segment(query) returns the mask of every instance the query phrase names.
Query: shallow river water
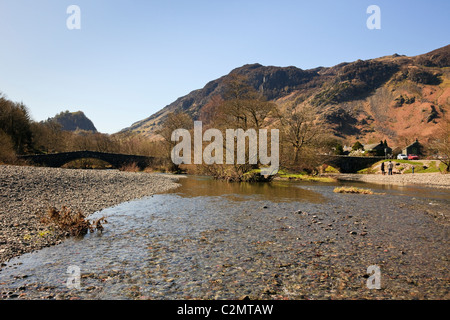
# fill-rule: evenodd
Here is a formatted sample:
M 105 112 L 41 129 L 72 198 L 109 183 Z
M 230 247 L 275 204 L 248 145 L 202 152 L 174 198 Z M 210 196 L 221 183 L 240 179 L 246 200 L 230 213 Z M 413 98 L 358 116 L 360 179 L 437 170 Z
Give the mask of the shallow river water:
M 68 239 L 61 244 L 12 259 L 0 272 L 0 291 L 4 298 L 35 299 L 66 299 L 70 298 L 97 299 L 238 299 L 244 296 L 262 299 L 381 298 L 449 298 L 449 226 L 438 222 L 424 211 L 430 209 L 438 215 L 450 206 L 450 190 L 413 188 L 347 183 L 375 190 L 375 195 L 353 195 L 332 193 L 337 184 L 304 183 L 275 181 L 271 183 L 241 184 L 215 181 L 205 177 L 188 177 L 180 179 L 181 187 L 172 191 L 121 204 L 96 213 L 89 218 L 107 217 L 104 233 L 92 233 L 81 239 Z M 382 274 L 382 289 L 370 291 L 367 286 L 367 268 L 371 265 L 379 266 Z M 80 271 L 79 287 L 74 287 L 76 274 L 67 273 L 72 265 Z

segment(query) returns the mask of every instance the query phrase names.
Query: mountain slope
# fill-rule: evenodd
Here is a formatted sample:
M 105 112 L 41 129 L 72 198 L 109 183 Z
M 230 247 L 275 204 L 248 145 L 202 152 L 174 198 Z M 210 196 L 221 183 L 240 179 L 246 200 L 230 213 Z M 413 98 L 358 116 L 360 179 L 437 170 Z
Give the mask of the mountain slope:
M 294 67 L 278 67 L 255 64 L 245 65 L 232 71 L 227 75 L 208 83 L 204 88 L 193 91 L 185 96 L 181 97 L 158 112 L 143 120 L 137 122 L 122 131 L 134 131 L 151 137 L 155 137 L 155 131 L 169 112 L 184 111 L 196 119 L 200 111 L 212 97 L 223 94 L 224 82 L 233 73 L 245 75 L 252 86 L 282 108 L 289 103 L 313 105 L 322 117 L 334 127 L 336 135 L 349 140 L 359 139 L 368 142 L 386 139 L 391 142 L 411 141 L 417 138 L 426 140 L 432 137 L 444 112 L 448 111 L 450 103 L 450 45 L 419 56 L 409 57 L 396 54 L 369 60 L 359 60 L 349 63 L 344 63 L 328 68 L 321 67 L 308 70 L 304 70 Z

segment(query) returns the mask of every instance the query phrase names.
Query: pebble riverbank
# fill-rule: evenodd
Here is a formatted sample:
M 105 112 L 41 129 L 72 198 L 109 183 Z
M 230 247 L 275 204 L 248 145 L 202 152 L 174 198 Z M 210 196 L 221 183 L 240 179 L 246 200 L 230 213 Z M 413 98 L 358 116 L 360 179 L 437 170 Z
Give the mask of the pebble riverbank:
M 50 206 L 59 209 L 64 206 L 88 215 L 100 210 L 117 205 L 124 202 L 162 192 L 178 186 L 177 177 L 156 174 L 125 172 L 114 170 L 82 170 L 1 165 L 0 170 L 0 263 L 4 263 L 13 257 L 61 242 L 65 235 L 61 232 L 49 229 L 49 226 L 40 221 Z

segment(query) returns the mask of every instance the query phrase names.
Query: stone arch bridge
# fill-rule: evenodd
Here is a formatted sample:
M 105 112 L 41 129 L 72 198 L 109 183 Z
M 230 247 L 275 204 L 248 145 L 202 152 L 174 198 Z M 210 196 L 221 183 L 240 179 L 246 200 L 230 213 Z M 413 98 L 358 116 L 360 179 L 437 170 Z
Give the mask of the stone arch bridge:
M 35 164 L 50 167 L 60 167 L 71 161 L 86 158 L 90 158 L 102 160 L 112 165 L 113 167 L 118 169 L 125 165 L 134 163 L 141 169 L 154 165 L 162 160 L 157 158 L 144 156 L 108 153 L 89 151 L 76 151 L 74 152 L 69 152 L 49 154 L 27 155 L 18 156 L 19 158 Z M 329 155 L 322 155 L 322 162 L 338 169 L 343 173 L 355 173 L 360 170 L 366 168 L 379 161 L 384 159 L 384 157 L 360 157 Z
M 146 156 L 132 155 L 86 151 L 76 151 L 74 152 L 68 152 L 49 154 L 26 155 L 18 156 L 19 158 L 35 164 L 50 167 L 60 167 L 69 162 L 75 160 L 87 158 L 97 159 L 102 160 L 110 164 L 115 168 L 119 169 L 123 166 L 135 163 L 141 170 L 155 163 L 155 158 Z

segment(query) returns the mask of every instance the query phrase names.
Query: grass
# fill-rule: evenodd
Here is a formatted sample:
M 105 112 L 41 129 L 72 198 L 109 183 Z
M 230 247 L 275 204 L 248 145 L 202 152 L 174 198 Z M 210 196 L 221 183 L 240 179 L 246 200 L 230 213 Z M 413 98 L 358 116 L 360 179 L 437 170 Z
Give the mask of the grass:
M 385 162 L 393 161 L 391 162 L 395 163 L 404 163 L 413 165 L 418 166 L 420 165 L 421 167 L 423 164 L 423 163 L 419 161 L 404 160 L 396 159 L 386 159 L 388 160 L 383 160 L 378 163 Z
M 60 211 L 53 207 L 49 208 L 47 217 L 44 217 L 43 222 L 49 224 L 55 225 L 61 230 L 68 233 L 69 235 L 78 237 L 97 230 L 101 232 L 103 231 L 103 227 L 102 222 L 105 223 L 107 222 L 104 217 L 103 217 L 92 222 L 88 221 L 84 215 L 79 211 L 75 213 L 70 209 L 64 206 Z
M 365 168 L 356 172 L 359 174 L 372 174 L 376 173 L 376 170 L 371 167 L 367 168 Z
M 42 231 L 38 232 L 38 236 L 41 238 L 45 238 L 46 236 L 51 235 L 51 232 L 47 230 Z M 27 242 L 37 238 L 35 237 L 37 236 L 32 236 L 31 234 L 27 234 L 23 236 L 23 240 Z
M 394 166 L 394 171 L 399 172 L 403 174 L 408 174 L 412 173 L 412 166 L 416 167 L 415 168 L 414 173 L 434 173 L 445 172 L 446 166 L 442 162 L 432 161 L 427 162 L 406 160 L 402 160 L 392 159 Z M 373 174 L 379 172 L 379 167 L 382 162 L 388 163 L 389 159 L 383 160 L 376 163 L 372 166 L 358 171 L 359 174 Z M 385 168 L 386 173 L 388 168 Z M 398 163 L 399 165 L 395 165 Z
M 328 183 L 332 182 L 336 182 L 336 179 L 329 177 L 312 176 L 307 174 L 308 173 L 298 173 L 296 174 L 292 173 L 288 173 L 287 171 L 280 169 L 278 172 L 278 176 L 283 179 L 296 180 L 307 181 L 320 182 L 324 182 Z
M 437 162 L 430 162 L 429 166 L 426 168 L 423 167 L 423 165 L 415 166 L 415 173 L 430 173 L 445 172 L 446 167 L 444 163 L 440 162 L 439 161 L 439 165 L 437 165 Z M 412 169 L 410 168 L 409 168 L 402 173 L 412 173 Z
M 51 234 L 51 232 L 47 230 L 45 230 L 40 232 L 37 234 L 41 237 L 46 237 L 46 236 Z
M 327 173 L 338 173 L 341 172 L 337 169 L 329 165 L 325 168 L 324 172 L 325 171 Z
M 352 187 L 336 187 L 333 191 L 336 193 L 344 193 L 361 194 L 373 194 L 373 191 L 369 189 L 363 189 L 354 187 L 350 186 Z

